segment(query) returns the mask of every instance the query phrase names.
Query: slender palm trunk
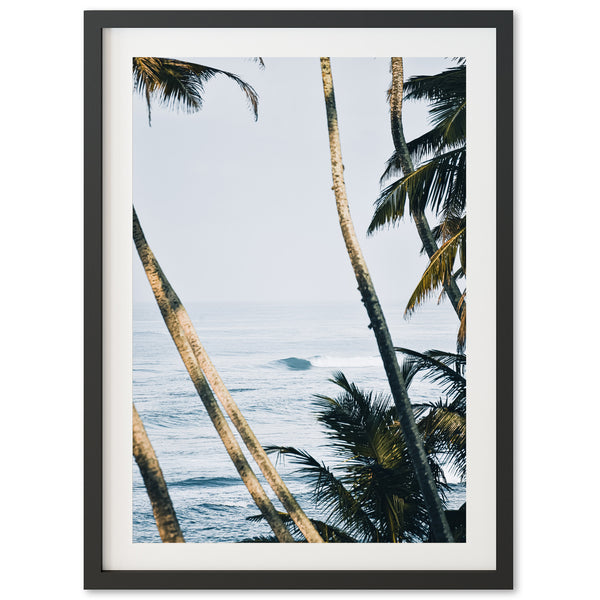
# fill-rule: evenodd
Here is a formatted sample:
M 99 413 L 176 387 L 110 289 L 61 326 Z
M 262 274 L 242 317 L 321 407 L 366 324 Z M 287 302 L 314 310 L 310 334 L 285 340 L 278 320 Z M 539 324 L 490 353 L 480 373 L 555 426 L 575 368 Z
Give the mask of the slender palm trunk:
M 405 176 L 413 172 L 414 168 L 404 135 L 402 121 L 403 87 L 403 60 L 400 56 L 391 58 L 392 84 L 390 91 L 390 107 L 391 129 L 395 149 Z M 438 249 L 426 217 L 422 212 L 416 212 L 412 214 L 419 237 L 430 260 Z M 459 319 L 462 312 L 461 293 L 454 279 L 443 284 L 444 289 Z
M 155 520 L 162 542 L 167 543 L 185 543 L 162 471 L 155 453 L 135 406 L 133 404 L 133 454 L 142 476 L 152 507 Z
M 362 298 L 372 326 L 397 410 L 405 441 L 430 518 L 432 531 L 436 540 L 442 542 L 453 542 L 452 537 L 435 484 L 421 437 L 416 424 L 413 412 L 388 328 L 355 232 L 349 209 L 344 180 L 340 140 L 330 61 L 329 57 L 322 57 L 321 64 L 330 145 L 333 186 L 342 233 Z
M 188 372 L 213 424 L 240 476 L 258 507 L 280 542 L 294 542 L 293 538 L 252 470 L 227 422 L 199 365 L 184 330 L 179 321 L 176 311 L 182 307 L 179 299 L 170 285 L 159 264 L 147 243 L 134 208 L 133 213 L 133 236 L 137 250 L 164 320 Z
M 286 510 L 309 543 L 324 543 L 322 538 L 310 520 L 303 511 L 281 478 L 229 392 L 201 343 L 190 318 L 183 305 L 163 274 L 162 287 L 169 290 L 169 294 L 174 300 L 172 308 L 192 350 L 196 360 L 212 390 L 221 403 L 261 471 Z
M 189 316 L 180 301 L 174 309 L 197 361 L 214 393 L 221 403 L 264 476 L 288 513 L 308 542 L 313 543 L 323 543 L 324 541 L 310 520 L 301 508 L 281 478 L 241 412 L 211 361 L 207 353 L 201 343 Z

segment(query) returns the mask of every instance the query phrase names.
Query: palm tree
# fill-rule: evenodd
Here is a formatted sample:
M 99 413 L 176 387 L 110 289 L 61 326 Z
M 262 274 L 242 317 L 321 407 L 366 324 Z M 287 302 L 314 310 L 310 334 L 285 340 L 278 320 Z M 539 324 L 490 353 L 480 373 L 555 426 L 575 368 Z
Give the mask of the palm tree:
M 164 477 L 157 458 L 135 405 L 134 404 L 132 409 L 133 417 L 133 454 L 144 481 L 145 486 L 150 499 L 156 524 L 162 541 L 166 543 L 184 543 L 185 541 L 177 519 Z
M 415 375 L 420 374 L 424 379 L 437 385 L 445 396 L 438 400 L 413 405 L 418 423 L 425 439 L 427 452 L 435 456 L 443 465 L 445 469 L 450 469 L 464 481 L 466 477 L 466 381 L 465 376 L 466 356 L 437 350 L 431 350 L 421 353 L 404 348 L 395 348 L 404 355 L 402 370 L 409 388 Z M 466 542 L 466 502 L 458 510 L 446 510 L 446 514 L 455 542 Z
M 342 389 L 338 397 L 317 396 L 318 420 L 325 427 L 330 443 L 339 460 L 333 468 L 319 461 L 306 451 L 292 447 L 273 446 L 266 449 L 281 458 L 287 458 L 301 467 L 298 472 L 312 487 L 315 505 L 323 516 L 323 521 L 316 521 L 329 542 L 385 542 L 392 543 L 422 541 L 427 539 L 429 531 L 429 518 L 416 476 L 409 459 L 405 440 L 398 425 L 396 408 L 389 395 L 362 391 L 339 372 L 330 380 Z M 445 488 L 443 474 L 433 454 L 428 459 L 439 492 L 443 494 Z
M 179 328 L 182 332 L 207 385 L 205 391 L 212 389 L 223 405 L 239 433 L 268 482 L 298 527 L 309 542 L 318 543 L 324 542 L 314 526 L 306 516 L 272 464 L 214 367 L 202 345 L 187 313 L 157 263 L 152 265 L 153 256 L 148 248 L 142 252 L 136 239 L 139 254 L 149 279 L 151 275 L 157 282 L 152 286 L 160 306 L 159 293 L 166 293 L 173 302 L 162 302 L 165 306 L 163 317 L 174 339 Z M 193 113 L 202 107 L 203 82 L 216 74 L 223 74 L 234 79 L 247 95 L 256 116 L 258 98 L 253 88 L 231 73 L 183 61 L 159 58 L 134 58 L 133 66 L 135 90 L 145 95 L 150 116 L 150 102 L 154 95 L 166 106 L 182 106 Z M 138 238 L 147 246 L 139 221 L 134 209 L 134 240 L 139 231 Z M 271 519 L 281 522 L 278 516 L 271 511 Z
M 408 316 L 413 313 L 418 306 L 443 286 L 445 291 L 451 285 L 456 286 L 456 277 L 466 277 L 466 217 L 451 221 L 447 229 L 448 237 L 431 257 L 430 262 L 409 299 L 406 306 L 405 315 Z M 457 352 L 464 352 L 466 341 L 466 288 L 460 296 L 457 306 L 460 324 L 457 336 Z M 457 256 L 459 257 L 460 267 L 454 274 L 453 269 Z
M 407 306 L 408 315 L 419 302 L 442 286 L 461 321 L 462 339 L 459 335 L 459 351 L 464 347 L 464 334 L 466 326 L 466 296 L 456 284 L 457 277 L 465 277 L 465 268 L 453 273 L 450 255 L 456 256 L 456 246 L 465 247 L 466 151 L 466 68 L 463 60 L 459 59 L 459 64 L 437 75 L 413 77 L 403 85 L 403 58 L 391 58 L 392 84 L 388 93 L 395 152 L 388 161 L 382 181 L 395 174 L 402 174 L 401 178 L 384 189 L 377 200 L 375 212 L 368 230 L 369 235 L 383 227 L 397 222 L 404 218 L 407 200 L 410 212 L 432 267 L 424 274 L 429 278 L 427 282 L 422 279 L 418 287 L 419 291 Z M 433 129 L 407 144 L 404 137 L 402 125 L 403 88 L 406 88 L 406 99 L 431 101 L 430 113 Z M 443 223 L 431 230 L 424 213 L 427 206 L 443 217 Z M 435 155 L 415 170 L 412 160 L 419 161 L 432 155 Z M 435 271 L 439 276 L 432 278 Z
M 293 538 L 253 472 L 228 424 L 198 363 L 182 326 L 179 321 L 176 310 L 183 308 L 179 299 L 170 285 L 147 242 L 134 209 L 133 210 L 133 236 L 138 254 L 141 260 L 154 295 L 166 325 L 200 398 L 236 469 L 258 507 L 280 542 L 294 542 Z
M 345 188 L 339 131 L 330 61 L 329 57 L 321 57 L 321 65 L 329 138 L 333 187 L 341 230 L 362 298 L 374 332 L 397 410 L 406 444 L 429 515 L 434 538 L 441 542 L 452 542 L 452 537 L 438 493 L 436 483 L 429 464 L 421 436 L 417 427 L 406 388 L 396 357 L 388 327 L 357 238 L 351 217 Z
M 402 365 L 403 375 L 408 388 L 418 373 L 426 381 L 430 381 L 438 387 L 444 396 L 437 401 L 427 402 L 413 405 L 418 423 L 426 442 L 427 451 L 443 458 L 450 468 L 464 481 L 466 474 L 466 380 L 465 376 L 466 356 L 432 349 L 422 353 L 404 348 L 395 348 L 405 356 Z

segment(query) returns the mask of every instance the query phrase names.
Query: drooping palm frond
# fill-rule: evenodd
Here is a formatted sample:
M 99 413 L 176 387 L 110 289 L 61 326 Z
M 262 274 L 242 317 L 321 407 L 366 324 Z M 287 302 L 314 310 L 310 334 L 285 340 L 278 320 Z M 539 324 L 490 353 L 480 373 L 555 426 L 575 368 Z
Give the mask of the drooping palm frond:
M 463 480 L 466 475 L 466 406 L 459 401 L 451 402 L 447 399 L 436 402 L 419 404 L 414 407 L 419 426 L 426 441 L 427 451 L 441 457 L 447 467 Z
M 315 396 L 319 410 L 318 420 L 326 426 L 328 434 L 332 440 L 332 445 L 342 452 L 354 453 L 362 458 L 374 459 L 383 464 L 397 460 L 400 456 L 396 447 L 384 436 L 380 435 L 384 428 L 393 422 L 395 413 L 389 395 L 363 391 L 354 384 L 349 382 L 343 373 L 337 371 L 330 380 L 345 392 L 334 398 L 322 395 Z
M 431 75 L 423 75 L 413 76 L 404 83 L 405 100 L 426 100 L 433 103 L 450 99 L 465 99 L 466 95 L 466 65 L 459 65 L 451 67 L 439 73 Z
M 314 519 L 310 520 L 326 543 L 357 543 L 357 540 L 342 530 L 330 524 Z M 290 529 L 292 534 L 296 537 L 298 542 L 303 542 L 307 541 L 302 536 L 300 531 L 290 516 L 286 513 L 279 513 L 282 520 Z M 249 522 L 261 522 L 265 520 L 262 514 L 246 517 Z M 261 539 L 253 538 L 245 541 L 259 541 Z
M 368 235 L 379 229 L 399 222 L 405 216 L 406 204 L 408 200 L 411 215 L 417 213 L 422 214 L 428 207 L 436 213 L 441 211 L 456 214 L 464 210 L 466 197 L 466 148 L 463 146 L 432 158 L 408 175 L 403 177 L 385 188 L 375 202 L 375 211 L 368 229 Z
M 454 149 L 465 144 L 466 138 L 466 68 L 459 65 L 441 73 L 433 75 L 413 77 L 404 84 L 405 100 L 427 100 L 431 102 L 429 110 L 429 119 L 434 128 L 407 143 L 412 160 L 417 164 L 423 160 L 439 154 L 444 151 Z M 381 178 L 382 183 L 391 177 L 402 175 L 401 163 L 395 151 L 387 162 L 385 170 Z
M 319 409 L 318 420 L 325 425 L 327 434 L 339 459 L 333 471 L 304 451 L 288 447 L 269 447 L 266 451 L 277 452 L 279 456 L 288 456 L 301 467 L 299 473 L 305 476 L 313 488 L 313 496 L 318 507 L 326 515 L 324 522 L 332 525 L 358 541 L 385 542 L 420 541 L 427 538 L 429 527 L 428 516 L 405 445 L 395 408 L 389 396 L 361 390 L 341 373 L 336 373 L 331 380 L 343 390 L 336 398 L 321 395 L 315 398 Z M 429 462 L 441 494 L 444 498 L 445 480 L 438 460 L 432 455 Z
M 466 399 L 466 380 L 464 376 L 464 371 L 467 357 L 463 354 L 455 354 L 437 350 L 429 350 L 422 353 L 402 347 L 396 347 L 395 350 L 403 354 L 402 371 L 407 387 L 409 387 L 415 375 L 420 372 L 424 379 L 432 382 L 439 386 L 450 402 L 456 402 L 465 407 Z
M 306 451 L 292 447 L 274 446 L 265 447 L 266 453 L 276 453 L 279 458 L 286 456 L 302 467 L 297 472 L 313 485 L 313 498 L 318 508 L 326 514 L 325 519 L 351 536 L 362 542 L 378 541 L 378 532 L 375 525 L 341 480 L 335 476 L 327 466 L 319 462 Z
M 424 379 L 435 383 L 446 397 L 436 402 L 427 402 L 413 405 L 418 424 L 425 440 L 427 451 L 441 458 L 445 465 L 464 480 L 466 473 L 466 381 L 464 374 L 466 363 L 466 356 L 460 352 L 456 354 L 438 350 L 431 350 L 421 353 L 404 348 L 395 348 L 405 356 L 401 367 L 409 387 L 417 373 L 422 373 Z
M 466 227 L 466 217 L 449 213 L 445 215 L 443 221 L 432 229 L 432 235 L 438 244 L 442 244 L 454 236 Z M 463 272 L 461 276 L 466 275 Z
M 134 89 L 145 97 L 147 105 L 149 124 L 151 120 L 151 103 L 153 99 L 164 106 L 181 109 L 191 113 L 198 111 L 203 106 L 204 84 L 215 75 L 223 75 L 236 82 L 245 95 L 256 119 L 258 115 L 258 95 L 252 86 L 248 84 L 235 74 L 215 68 L 175 59 L 154 57 L 133 57 L 133 69 Z
M 466 228 L 462 228 L 452 237 L 445 242 L 431 258 L 429 264 L 408 301 L 405 311 L 405 316 L 411 315 L 417 307 L 432 295 L 446 282 L 451 280 L 454 265 L 456 257 L 460 249 L 464 248 L 466 235 Z M 461 264 L 461 266 L 465 271 L 465 266 Z M 465 254 L 461 251 L 461 257 Z
M 447 123 L 442 123 L 406 144 L 413 162 L 417 164 L 438 154 L 444 150 L 449 150 L 464 146 L 465 142 L 465 106 L 459 108 L 457 114 Z M 403 173 L 400 158 L 395 150 L 386 163 L 386 166 L 380 180 L 381 185 L 393 177 L 400 177 Z

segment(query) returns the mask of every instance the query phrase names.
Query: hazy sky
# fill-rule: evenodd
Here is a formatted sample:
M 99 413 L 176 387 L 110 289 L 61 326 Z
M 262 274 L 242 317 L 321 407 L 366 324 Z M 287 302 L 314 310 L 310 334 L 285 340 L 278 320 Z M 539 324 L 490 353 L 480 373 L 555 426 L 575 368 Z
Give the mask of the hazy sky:
M 145 102 L 136 95 L 133 102 L 134 178 L 134 204 L 148 240 L 163 269 L 183 301 L 333 301 L 358 299 L 358 292 L 338 224 L 331 179 L 328 139 L 319 58 L 265 58 L 265 69 L 246 59 L 188 58 L 193 61 L 233 72 L 252 85 L 260 97 L 257 123 L 236 83 L 221 76 L 206 83 L 204 108 L 193 116 L 153 105 L 151 128 L 148 124 Z M 380 189 L 379 178 L 393 149 L 386 92 L 390 84 L 389 58 L 331 59 L 349 203 L 361 245 L 382 302 L 405 303 L 428 261 L 418 254 L 421 246 L 412 221 L 367 238 L 365 233 Z M 408 141 L 428 129 L 426 107 L 410 101 L 404 105 L 404 130 Z M 405 76 L 436 73 L 451 64 L 447 59 L 405 58 Z M 138 258 L 133 256 L 134 301 L 152 301 L 150 290 Z

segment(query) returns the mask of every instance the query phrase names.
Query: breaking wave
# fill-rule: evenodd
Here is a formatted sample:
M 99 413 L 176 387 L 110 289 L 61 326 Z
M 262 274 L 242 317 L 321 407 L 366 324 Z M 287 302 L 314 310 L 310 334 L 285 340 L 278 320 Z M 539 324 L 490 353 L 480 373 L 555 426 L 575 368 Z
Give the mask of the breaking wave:
M 273 361 L 278 366 L 284 367 L 290 370 L 307 370 L 313 368 L 336 368 L 353 367 L 357 368 L 366 367 L 379 367 L 383 365 L 380 356 L 351 356 L 347 357 L 339 356 L 324 356 L 318 355 L 308 358 L 290 357 Z

